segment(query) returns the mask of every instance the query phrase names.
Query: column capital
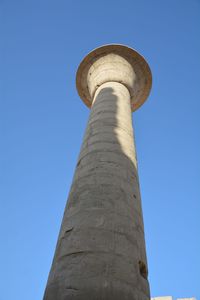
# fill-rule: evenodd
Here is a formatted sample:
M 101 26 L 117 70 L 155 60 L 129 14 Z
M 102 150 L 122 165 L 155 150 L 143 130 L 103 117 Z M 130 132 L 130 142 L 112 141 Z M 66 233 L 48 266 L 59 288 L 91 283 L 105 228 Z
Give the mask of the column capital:
M 112 44 L 110 45 L 106 45 L 98 48 L 89 53 L 83 60 L 79 66 L 76 77 L 76 84 L 79 95 L 87 106 L 91 107 L 94 95 L 98 87 L 102 84 L 108 82 L 118 82 L 124 84 L 128 89 L 130 94 L 132 111 L 134 111 L 140 107 L 144 103 L 148 96 L 152 85 L 152 77 L 150 68 L 144 58 L 137 52 L 133 49 L 123 45 Z

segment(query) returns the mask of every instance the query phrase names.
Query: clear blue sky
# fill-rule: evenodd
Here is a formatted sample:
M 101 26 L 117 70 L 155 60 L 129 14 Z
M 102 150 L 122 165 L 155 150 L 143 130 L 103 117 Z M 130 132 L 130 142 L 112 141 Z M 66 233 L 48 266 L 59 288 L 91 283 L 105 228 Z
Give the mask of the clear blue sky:
M 196 296 L 200 300 L 200 149 L 200 0 L 125 0 L 121 1 L 115 0 L 53 0 L 0 0 L 1 54 L 0 58 L 1 102 L 0 111 L 1 133 L 0 145 L 1 153 L 1 186 L 0 234 L 1 238 L 0 263 L 0 300 L 41 300 L 52 260 L 60 224 L 89 112 L 77 95 L 75 84 L 75 74 L 79 63 L 88 52 L 102 44 L 115 43 L 125 44 L 138 50 L 147 60 L 151 68 L 153 76 L 153 87 L 149 99 L 134 115 L 134 119 L 144 217 L 151 292 L 152 296 L 169 295 L 176 297 Z

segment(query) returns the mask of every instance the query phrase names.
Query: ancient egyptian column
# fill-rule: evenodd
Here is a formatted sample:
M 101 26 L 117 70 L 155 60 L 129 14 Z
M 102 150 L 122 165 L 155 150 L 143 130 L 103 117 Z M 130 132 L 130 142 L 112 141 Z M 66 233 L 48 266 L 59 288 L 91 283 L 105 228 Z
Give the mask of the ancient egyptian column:
M 148 65 L 142 56 L 132 49 L 122 45 L 106 45 L 94 50 L 85 57 L 78 68 L 76 81 L 78 92 L 83 101 L 91 110 L 66 207 L 63 218 L 54 257 L 45 292 L 44 300 L 145 300 L 150 299 L 147 262 L 145 246 L 144 230 L 134 137 L 132 122 L 132 113 L 142 105 L 148 96 L 151 86 L 151 72 Z M 78 122 L 76 115 L 73 122 Z

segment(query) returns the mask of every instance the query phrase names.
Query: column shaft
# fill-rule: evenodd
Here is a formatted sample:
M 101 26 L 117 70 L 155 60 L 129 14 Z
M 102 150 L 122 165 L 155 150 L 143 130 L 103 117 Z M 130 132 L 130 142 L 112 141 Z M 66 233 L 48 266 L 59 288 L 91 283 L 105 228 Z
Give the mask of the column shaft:
M 62 223 L 55 254 L 45 293 L 44 300 L 101 300 L 149 300 L 149 287 L 147 278 L 147 268 L 140 194 L 132 123 L 132 119 L 129 90 L 122 84 L 117 82 L 107 82 L 99 87 L 94 96 L 90 116 L 84 138 Z

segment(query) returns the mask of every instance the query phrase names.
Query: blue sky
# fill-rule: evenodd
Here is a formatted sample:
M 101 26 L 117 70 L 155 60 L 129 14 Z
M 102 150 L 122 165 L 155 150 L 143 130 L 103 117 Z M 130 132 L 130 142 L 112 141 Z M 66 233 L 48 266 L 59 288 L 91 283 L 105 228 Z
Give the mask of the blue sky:
M 115 43 L 125 44 L 138 50 L 147 60 L 151 68 L 153 76 L 153 88 L 148 101 L 133 115 L 136 138 L 149 270 L 149 278 L 152 296 L 171 295 L 175 298 L 195 296 L 200 299 L 199 271 L 200 267 L 200 179 L 200 133 L 200 82 L 199 78 L 200 62 L 200 1 L 196 0 L 137 0 L 104 0 L 98 1 L 84 0 L 27 0 L 0 0 L 0 9 L 1 52 L 0 61 L 0 95 L 1 99 L 0 110 L 1 137 L 0 142 L 1 156 L 0 232 L 1 240 L 0 263 L 1 300 L 41 300 L 43 294 L 53 255 L 63 211 L 71 183 L 89 111 L 78 97 L 75 86 L 75 78 L 77 67 L 84 56 L 93 49 L 104 44 Z

